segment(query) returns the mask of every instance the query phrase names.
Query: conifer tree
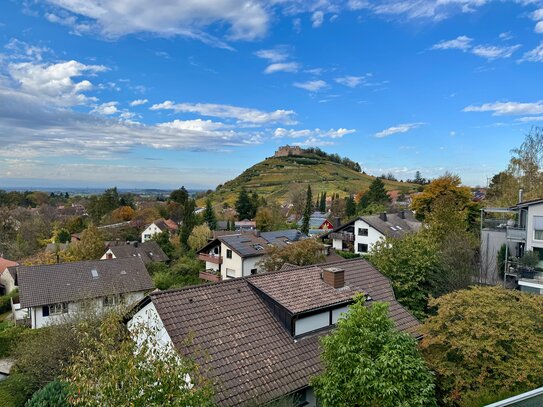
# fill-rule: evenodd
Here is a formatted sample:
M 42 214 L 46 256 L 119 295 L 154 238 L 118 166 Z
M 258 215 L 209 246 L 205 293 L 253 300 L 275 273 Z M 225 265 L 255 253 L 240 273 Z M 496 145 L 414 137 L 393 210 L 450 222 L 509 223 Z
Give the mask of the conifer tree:
M 309 223 L 312 212 L 312 205 L 313 207 L 312 198 L 312 194 L 311 187 L 309 184 L 308 186 L 306 198 L 306 203 L 304 211 L 301 230 L 303 234 L 308 234 L 309 230 Z
M 251 219 L 253 211 L 253 206 L 250 198 L 245 188 L 242 188 L 238 196 L 235 206 L 236 210 L 238 214 L 238 219 L 240 220 L 247 219 Z
M 215 213 L 210 199 L 209 197 L 206 201 L 206 207 L 203 215 L 204 223 L 205 221 L 211 230 L 216 230 L 217 225 L 217 221 Z

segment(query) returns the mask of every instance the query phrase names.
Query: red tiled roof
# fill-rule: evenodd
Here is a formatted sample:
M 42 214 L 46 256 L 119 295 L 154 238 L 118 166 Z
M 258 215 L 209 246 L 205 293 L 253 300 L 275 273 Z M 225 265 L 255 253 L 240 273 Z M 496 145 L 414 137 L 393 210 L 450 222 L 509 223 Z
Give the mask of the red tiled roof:
M 0 273 L 2 273 L 6 268 L 14 266 L 16 266 L 20 265 L 16 262 L 0 257 Z

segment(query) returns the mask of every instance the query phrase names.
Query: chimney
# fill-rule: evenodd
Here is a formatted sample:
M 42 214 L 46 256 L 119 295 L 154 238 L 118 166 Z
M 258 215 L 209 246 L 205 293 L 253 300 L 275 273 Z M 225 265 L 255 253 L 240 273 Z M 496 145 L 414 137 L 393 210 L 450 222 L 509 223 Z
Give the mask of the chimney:
M 523 201 L 523 192 L 524 192 L 522 188 L 520 190 L 519 188 L 518 199 L 518 203 L 522 203 Z
M 260 237 L 261 233 L 260 230 L 256 229 L 254 229 L 254 234 L 256 237 Z
M 401 210 L 398 215 L 400 217 L 398 218 L 405 219 L 405 211 L 403 210 Z
M 382 220 L 386 222 L 387 220 L 387 214 L 388 213 L 384 212 L 380 214 L 379 217 Z
M 138 246 L 138 242 L 136 242 L 138 241 L 134 242 L 134 247 L 137 248 Z
M 324 268 L 322 274 L 322 278 L 325 283 L 331 286 L 336 289 L 343 287 L 345 283 L 344 276 L 344 270 L 340 268 L 335 267 Z

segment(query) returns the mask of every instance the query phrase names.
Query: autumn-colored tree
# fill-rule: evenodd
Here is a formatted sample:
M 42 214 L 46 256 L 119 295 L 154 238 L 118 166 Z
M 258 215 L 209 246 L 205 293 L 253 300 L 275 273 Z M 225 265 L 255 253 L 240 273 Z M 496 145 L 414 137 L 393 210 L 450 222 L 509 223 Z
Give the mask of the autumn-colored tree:
M 423 406 L 427 407 L 436 406 L 434 378 L 420 354 L 415 339 L 408 334 L 397 331 L 392 320 L 388 316 L 388 304 L 380 302 L 373 303 L 370 307 L 364 306 L 364 296 L 359 294 L 345 316 L 338 321 L 337 328 L 321 340 L 324 372 L 313 379 L 311 383 L 319 400 L 324 407 L 349 406 L 372 407 Z
M 435 179 L 426 185 L 423 192 L 414 196 L 411 206 L 411 209 L 415 211 L 416 217 L 420 220 L 424 220 L 431 211 L 437 199 L 443 199 L 444 196 L 450 196 L 455 203 L 458 211 L 462 211 L 468 221 L 472 220 L 473 216 L 478 216 L 478 204 L 472 201 L 472 195 L 469 187 L 462 186 L 460 177 L 449 173 Z
M 534 295 L 495 287 L 478 287 L 454 292 L 430 301 L 430 305 L 437 308 L 437 314 L 428 318 L 422 328 L 423 338 L 421 345 L 424 357 L 437 375 L 438 385 L 444 404 L 467 406 L 475 405 L 468 401 L 478 394 L 497 394 L 505 390 L 512 391 L 539 387 L 543 385 L 543 315 L 543 296 Z
M 284 247 L 279 247 L 275 246 L 269 248 L 266 254 L 259 264 L 262 269 L 266 271 L 274 271 L 278 270 L 286 263 L 302 266 L 321 263 L 325 261 L 325 257 L 323 253 L 324 248 L 322 244 L 313 239 L 303 239 L 305 240 L 298 241 Z
M 113 314 L 106 316 L 96 335 L 90 335 L 84 332 L 80 340 L 83 345 L 83 350 L 73 357 L 66 378 L 69 384 L 69 403 L 74 406 L 97 407 L 106 405 L 112 407 L 137 406 L 213 406 L 213 390 L 210 384 L 200 372 L 199 368 L 193 361 L 177 352 L 173 347 L 161 345 L 158 341 L 156 332 L 145 326 L 131 326 L 132 332 L 128 332 L 119 317 Z
M 135 211 L 132 207 L 128 206 L 121 206 L 113 211 L 111 215 L 113 221 L 119 222 L 128 221 L 132 219 L 135 215 Z
M 188 239 L 188 244 L 192 250 L 196 250 L 200 249 L 206 245 L 213 234 L 210 228 L 207 224 L 203 224 L 194 227 Z
M 95 226 L 91 225 L 81 233 L 81 240 L 76 243 L 71 244 L 68 249 L 69 254 L 77 261 L 86 260 L 91 260 L 100 259 L 105 251 L 105 246 L 102 234 Z
M 257 229 L 263 232 L 271 231 L 273 227 L 273 221 L 274 223 L 273 214 L 270 208 L 262 207 L 258 209 L 256 214 L 255 219 Z

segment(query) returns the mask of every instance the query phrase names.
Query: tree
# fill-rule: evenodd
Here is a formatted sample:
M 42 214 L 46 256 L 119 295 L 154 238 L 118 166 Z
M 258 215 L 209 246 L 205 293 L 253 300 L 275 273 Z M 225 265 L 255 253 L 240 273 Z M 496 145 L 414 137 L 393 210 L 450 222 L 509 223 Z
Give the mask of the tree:
M 357 211 L 356 203 L 353 198 L 352 194 L 345 198 L 345 213 L 348 218 L 350 218 L 356 215 L 356 209 Z
M 213 208 L 212 203 L 210 198 L 209 197 L 206 201 L 206 205 L 205 210 L 203 215 L 204 223 L 205 221 L 211 230 L 216 230 L 217 226 L 217 221 L 214 209 Z
M 322 212 L 326 212 L 326 191 L 321 194 L 319 204 L 319 211 Z
M 371 407 L 422 406 L 436 406 L 434 378 L 420 354 L 415 339 L 408 334 L 397 331 L 392 320 L 388 316 L 388 303 L 375 302 L 370 306 L 365 306 L 363 294 L 358 294 L 346 315 L 338 321 L 337 328 L 330 334 L 321 339 L 324 373 L 312 379 L 311 383 L 318 398 L 324 407 L 349 406 Z
M 114 210 L 113 211 L 111 215 L 113 221 L 118 222 L 122 222 L 131 220 L 135 215 L 135 210 L 130 206 L 125 205 L 118 208 Z
M 286 263 L 302 266 L 321 263 L 325 261 L 325 257 L 323 253 L 324 245 L 313 239 L 303 239 L 305 240 L 298 241 L 284 247 L 280 247 L 274 246 L 269 248 L 266 254 L 259 264 L 260 267 L 265 271 L 277 271 Z
M 435 179 L 427 185 L 422 193 L 414 197 L 410 208 L 415 211 L 416 217 L 420 220 L 424 220 L 431 211 L 435 201 L 442 198 L 446 195 L 451 197 L 456 204 L 457 210 L 464 212 L 465 216 L 468 221 L 479 215 L 478 205 L 472 201 L 472 197 L 470 188 L 461 185 L 461 179 L 456 175 L 448 173 Z
M 188 199 L 183 208 L 183 221 L 180 232 L 180 242 L 184 248 L 188 248 L 188 239 L 193 229 L 197 224 L 198 220 L 194 212 L 196 207 L 196 202 L 192 199 Z
M 375 204 L 386 204 L 390 202 L 390 198 L 386 192 L 385 186 L 383 182 L 380 178 L 375 178 L 375 179 L 370 186 L 368 192 L 364 195 L 367 195 L 368 204 L 374 203 Z
M 95 226 L 91 225 L 81 233 L 81 240 L 76 243 L 70 245 L 68 250 L 71 256 L 73 256 L 76 261 L 100 259 L 105 251 L 105 246 L 102 234 Z
M 373 245 L 369 257 L 370 262 L 381 272 L 391 279 L 392 284 L 396 297 L 400 303 L 409 309 L 417 318 L 424 318 L 427 311 L 427 305 L 431 287 L 431 276 L 438 274 L 440 270 L 438 244 L 420 233 L 406 235 L 401 238 L 388 238 L 380 240 Z
M 292 205 L 292 212 L 297 216 L 302 216 L 305 206 L 306 190 L 305 192 L 301 184 L 294 184 L 290 189 L 289 196 L 289 200 Z
M 35 393 L 29 401 L 25 405 L 25 407 L 48 407 L 52 406 L 57 407 L 69 407 L 68 401 L 67 384 L 58 380 L 54 380 Z
M 175 190 L 170 193 L 170 200 L 179 204 L 182 206 L 188 201 L 189 197 L 188 191 L 186 190 L 184 186 L 183 186 L 179 189 Z
M 152 240 L 155 240 L 164 252 L 169 258 L 171 258 L 175 250 L 175 249 L 170 239 L 170 235 L 168 231 L 163 231 L 165 232 L 158 233 L 152 236 Z
M 203 224 L 194 227 L 188 239 L 188 244 L 190 248 L 196 251 L 200 249 L 206 245 L 213 234 L 210 228 L 207 224 Z
M 99 328 L 97 335 L 82 334 L 83 351 L 74 356 L 66 378 L 69 383 L 69 402 L 74 406 L 97 407 L 107 405 L 113 407 L 133 405 L 138 406 L 212 406 L 213 390 L 210 384 L 200 372 L 198 366 L 190 359 L 178 353 L 173 347 L 161 345 L 158 341 L 156 332 L 146 326 L 135 325 L 131 327 L 132 332 L 127 332 L 120 318 L 112 314 L 107 316 Z
M 423 354 L 432 369 L 436 372 L 438 387 L 444 403 L 465 406 L 472 406 L 467 400 L 478 394 L 497 394 L 505 390 L 514 391 L 537 388 L 543 384 L 543 337 L 542 322 L 543 296 L 535 295 L 494 287 L 475 286 L 469 289 L 454 292 L 430 301 L 430 305 L 437 308 L 437 314 L 428 318 L 422 326 L 423 339 L 421 343 Z
M 303 234 L 308 234 L 309 230 L 309 223 L 311 215 L 313 211 L 312 204 L 313 206 L 312 200 L 312 196 L 311 187 L 312 186 L 308 185 L 306 195 L 305 207 L 303 215 L 301 230 Z
M 264 232 L 273 230 L 273 222 L 274 224 L 273 214 L 271 209 L 264 207 L 258 208 L 255 218 L 256 226 L 259 231 Z
M 239 220 L 248 219 L 252 219 L 253 210 L 253 206 L 250 198 L 245 188 L 242 188 L 238 196 L 235 206 L 236 212 L 237 210 Z
M 54 241 L 57 243 L 65 243 L 70 242 L 71 238 L 71 235 L 69 231 L 65 229 L 59 229 L 61 230 L 57 230 L 55 234 Z

